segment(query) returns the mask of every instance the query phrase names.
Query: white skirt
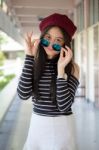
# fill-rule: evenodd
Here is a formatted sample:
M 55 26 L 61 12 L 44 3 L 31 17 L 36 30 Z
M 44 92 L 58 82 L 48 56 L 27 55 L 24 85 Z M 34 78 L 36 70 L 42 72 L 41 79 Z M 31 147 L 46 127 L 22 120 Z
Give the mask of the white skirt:
M 32 114 L 29 131 L 28 134 L 26 142 L 24 146 L 23 150 L 77 150 L 76 138 L 75 129 L 75 122 L 74 115 L 62 116 L 55 117 L 41 116 L 36 114 Z

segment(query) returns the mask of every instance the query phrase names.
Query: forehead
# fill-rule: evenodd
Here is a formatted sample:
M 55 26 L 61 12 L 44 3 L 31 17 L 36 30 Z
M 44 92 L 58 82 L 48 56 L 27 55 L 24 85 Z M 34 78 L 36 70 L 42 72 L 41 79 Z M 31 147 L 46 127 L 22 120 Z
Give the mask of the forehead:
M 60 28 L 58 27 L 53 27 L 49 29 L 46 34 L 48 33 L 50 36 L 63 38 L 64 37 L 62 32 Z

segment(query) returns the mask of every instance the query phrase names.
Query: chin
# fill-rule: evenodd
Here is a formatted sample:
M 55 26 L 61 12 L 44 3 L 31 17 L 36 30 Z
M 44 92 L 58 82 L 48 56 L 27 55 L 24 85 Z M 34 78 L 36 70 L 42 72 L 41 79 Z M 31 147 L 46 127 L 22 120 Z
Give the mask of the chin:
M 47 53 L 46 53 L 48 56 L 48 58 L 53 58 L 57 56 L 57 54 Z
M 45 51 L 48 56 L 48 57 L 52 58 L 51 57 L 53 58 L 59 54 L 60 53 L 53 50 L 48 51 L 50 50 L 45 50 Z

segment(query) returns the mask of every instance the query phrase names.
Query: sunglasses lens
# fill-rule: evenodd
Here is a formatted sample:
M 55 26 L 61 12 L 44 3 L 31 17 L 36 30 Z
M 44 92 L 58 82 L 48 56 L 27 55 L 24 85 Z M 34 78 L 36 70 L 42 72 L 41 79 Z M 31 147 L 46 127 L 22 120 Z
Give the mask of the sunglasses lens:
M 41 44 L 46 47 L 48 47 L 50 42 L 49 41 L 45 39 L 41 39 Z
M 45 39 L 41 39 L 41 45 L 47 47 L 49 46 L 50 42 L 49 41 Z M 53 44 L 52 47 L 54 50 L 59 52 L 61 50 L 61 46 L 58 44 Z
M 61 50 L 61 46 L 58 44 L 53 44 L 53 46 L 52 46 L 54 50 L 59 52 Z

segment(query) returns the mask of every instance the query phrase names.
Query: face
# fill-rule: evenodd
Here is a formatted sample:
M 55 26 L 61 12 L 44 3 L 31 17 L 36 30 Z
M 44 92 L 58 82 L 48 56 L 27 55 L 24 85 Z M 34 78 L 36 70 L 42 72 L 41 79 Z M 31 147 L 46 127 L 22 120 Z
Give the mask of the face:
M 61 31 L 58 27 L 53 27 L 49 30 L 48 31 L 44 36 L 43 38 L 49 41 L 51 43 L 47 46 L 49 47 L 45 47 L 43 46 L 45 51 L 48 56 L 49 59 L 53 58 L 59 54 L 59 52 L 55 51 L 52 46 L 54 44 L 59 44 L 61 46 L 65 45 L 64 44 L 64 39 L 63 35 Z

